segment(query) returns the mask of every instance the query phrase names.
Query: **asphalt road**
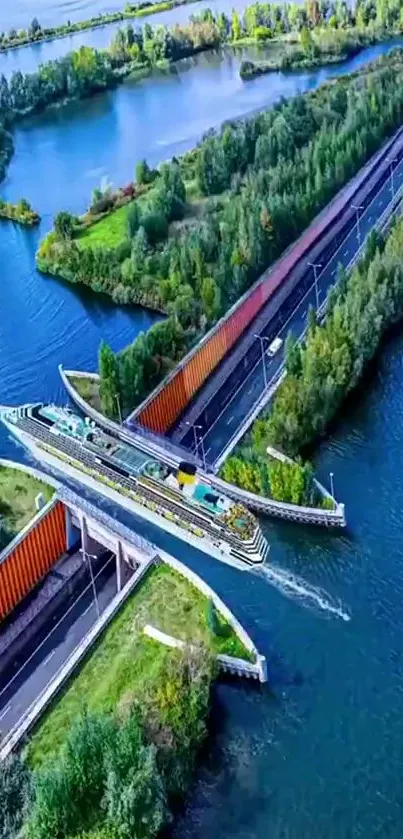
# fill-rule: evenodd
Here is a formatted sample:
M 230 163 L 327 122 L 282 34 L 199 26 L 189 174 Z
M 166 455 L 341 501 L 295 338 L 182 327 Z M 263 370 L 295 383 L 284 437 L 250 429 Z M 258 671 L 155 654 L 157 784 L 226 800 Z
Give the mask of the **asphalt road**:
M 284 343 L 272 360 L 264 352 L 265 379 L 260 341 L 256 340 L 254 351 L 255 361 L 242 371 L 237 373 L 238 382 L 234 388 L 230 381 L 225 382 L 214 400 L 216 405 L 224 404 L 213 417 L 210 407 L 198 418 L 197 423 L 201 428 L 197 431 L 198 441 L 198 452 L 201 457 L 203 447 L 207 464 L 214 464 L 226 449 L 247 415 L 260 398 L 265 388 L 265 380 L 268 384 L 276 379 L 284 362 Z M 328 290 L 335 282 L 338 264 L 347 267 L 356 254 L 362 242 L 380 218 L 393 197 L 390 175 L 370 203 L 367 208 L 360 212 L 359 235 L 356 224 L 346 236 L 330 259 L 322 262 L 322 266 L 317 272 L 318 278 L 317 285 L 319 306 L 325 301 Z M 300 300 L 296 301 L 294 297 L 298 296 L 298 288 L 289 297 L 276 317 L 278 326 L 273 334 L 273 324 L 269 323 L 264 331 L 269 337 L 269 341 L 264 341 L 266 350 L 274 335 L 279 335 L 284 341 L 289 331 L 299 339 L 305 330 L 307 313 L 310 306 L 316 307 L 316 295 L 313 270 L 307 263 L 307 274 L 311 284 Z M 394 167 L 393 180 L 394 193 L 403 185 L 403 159 Z M 194 433 L 191 429 L 181 443 L 194 450 Z
M 39 636 L 33 649 L 29 650 L 28 661 L 17 661 L 15 672 L 7 675 L 0 687 L 0 743 L 46 686 L 96 621 L 97 615 L 92 587 L 89 579 L 82 585 L 87 587 L 82 595 L 75 600 L 74 604 L 67 614 L 60 613 L 51 621 L 42 634 L 43 642 Z M 96 576 L 95 583 L 99 604 L 101 611 L 107 606 L 116 594 L 116 578 L 114 557 L 108 559 L 106 554 L 100 566 L 104 571 Z M 101 548 L 100 553 L 105 551 Z

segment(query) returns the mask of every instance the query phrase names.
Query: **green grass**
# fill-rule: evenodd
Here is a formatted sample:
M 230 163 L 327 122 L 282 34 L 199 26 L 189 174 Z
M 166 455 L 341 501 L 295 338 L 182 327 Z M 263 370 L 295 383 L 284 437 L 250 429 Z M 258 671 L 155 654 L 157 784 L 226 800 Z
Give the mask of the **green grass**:
M 38 494 L 42 492 L 47 502 L 54 493 L 54 488 L 32 477 L 28 474 L 20 470 L 0 466 L 0 517 L 4 518 L 7 528 L 13 533 L 17 533 L 26 526 L 32 517 L 36 514 L 35 499 Z
M 132 595 L 104 634 L 64 693 L 50 709 L 43 721 L 34 733 L 29 746 L 29 759 L 32 766 L 41 764 L 58 751 L 74 718 L 87 706 L 93 711 L 106 712 L 122 709 L 135 700 L 139 702 L 156 689 L 166 657 L 178 655 L 176 651 L 156 642 L 144 635 L 143 628 L 147 623 L 177 638 L 187 641 L 203 640 L 214 652 L 222 652 L 251 660 L 251 656 L 231 630 L 226 638 L 213 636 L 206 623 L 207 598 L 183 577 L 164 564 L 153 568 Z
M 112 248 L 118 246 L 126 237 L 126 218 L 129 205 L 125 205 L 110 213 L 110 214 L 94 224 L 82 233 L 76 240 L 79 247 L 108 248 Z
M 116 247 L 124 241 L 127 237 L 126 219 L 128 210 L 132 203 L 131 201 L 123 206 L 113 210 L 106 216 L 102 218 L 86 229 L 77 236 L 76 241 L 79 247 L 108 248 L 112 248 Z M 150 185 L 145 188 L 145 192 L 136 199 L 140 210 L 143 214 L 147 213 L 149 203 L 155 192 L 154 186 Z
M 88 377 L 81 377 L 69 376 L 69 381 L 83 399 L 91 406 L 98 411 L 102 410 L 100 398 L 99 381 Z

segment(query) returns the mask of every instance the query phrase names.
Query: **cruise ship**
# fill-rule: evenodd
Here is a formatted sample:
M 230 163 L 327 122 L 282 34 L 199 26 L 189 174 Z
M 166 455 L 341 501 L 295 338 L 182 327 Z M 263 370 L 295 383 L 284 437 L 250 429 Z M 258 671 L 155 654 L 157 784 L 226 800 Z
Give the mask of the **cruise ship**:
M 194 465 L 185 461 L 176 468 L 170 467 L 102 429 L 87 417 L 80 417 L 68 408 L 38 403 L 15 408 L 0 408 L 0 418 L 9 431 L 34 457 L 65 477 L 67 476 L 100 493 L 112 501 L 219 560 L 243 569 L 265 562 L 269 547 L 256 518 L 242 505 L 215 490 L 204 476 L 199 476 Z

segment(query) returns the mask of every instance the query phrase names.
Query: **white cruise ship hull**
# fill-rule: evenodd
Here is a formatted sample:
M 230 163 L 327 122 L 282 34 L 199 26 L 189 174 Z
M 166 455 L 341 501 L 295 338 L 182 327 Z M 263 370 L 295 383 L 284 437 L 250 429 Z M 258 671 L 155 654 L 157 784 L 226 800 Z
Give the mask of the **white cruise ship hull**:
M 113 503 L 126 509 L 141 519 L 145 520 L 184 542 L 205 553 L 210 557 L 243 571 L 247 571 L 256 566 L 263 564 L 265 557 L 255 554 L 252 560 L 245 556 L 245 561 L 239 560 L 230 553 L 230 546 L 224 542 L 220 542 L 220 546 L 215 545 L 208 535 L 200 537 L 180 527 L 172 521 L 166 519 L 157 513 L 138 503 L 134 500 L 106 485 L 92 476 L 82 472 L 72 464 L 60 459 L 47 450 L 36 444 L 35 439 L 2 416 L 2 421 L 12 436 L 20 442 L 22 446 L 30 452 L 36 460 L 47 465 L 51 470 L 56 472 L 62 479 L 68 476 L 85 488 L 92 490 L 106 498 Z

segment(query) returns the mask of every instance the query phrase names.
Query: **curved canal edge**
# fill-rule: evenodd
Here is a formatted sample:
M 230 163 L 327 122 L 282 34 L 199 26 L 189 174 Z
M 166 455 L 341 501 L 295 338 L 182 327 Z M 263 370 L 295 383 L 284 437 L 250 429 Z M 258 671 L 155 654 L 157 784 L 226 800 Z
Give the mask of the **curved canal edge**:
M 236 487 L 209 473 L 205 475 L 205 479 L 215 487 L 234 500 L 242 503 L 254 512 L 291 522 L 314 525 L 324 527 L 346 527 L 345 505 L 333 499 L 336 508 L 331 510 L 295 505 L 290 503 L 276 501 Z M 70 378 L 78 378 L 87 379 L 95 382 L 99 380 L 99 374 L 73 370 L 65 370 L 61 364 L 58 369 L 63 383 L 70 397 L 79 409 L 100 425 L 130 444 L 134 444 L 160 458 L 167 464 L 177 466 L 183 457 L 183 450 L 176 449 L 170 441 L 145 432 L 140 435 L 121 426 L 90 405 L 78 392 L 72 383 Z M 322 486 L 318 484 L 319 488 L 327 493 Z

